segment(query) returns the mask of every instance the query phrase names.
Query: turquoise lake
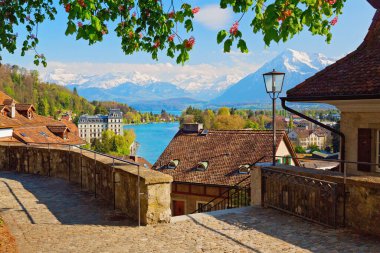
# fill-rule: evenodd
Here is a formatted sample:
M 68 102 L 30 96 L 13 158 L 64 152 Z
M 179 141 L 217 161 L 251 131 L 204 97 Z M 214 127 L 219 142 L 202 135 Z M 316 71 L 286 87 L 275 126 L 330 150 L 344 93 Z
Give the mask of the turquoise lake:
M 143 157 L 153 164 L 164 150 L 174 136 L 177 132 L 179 128 L 179 122 L 174 122 L 172 123 L 154 123 L 150 124 L 128 125 L 124 126 L 124 129 L 133 129 L 136 134 L 136 141 L 140 144 L 136 155 Z

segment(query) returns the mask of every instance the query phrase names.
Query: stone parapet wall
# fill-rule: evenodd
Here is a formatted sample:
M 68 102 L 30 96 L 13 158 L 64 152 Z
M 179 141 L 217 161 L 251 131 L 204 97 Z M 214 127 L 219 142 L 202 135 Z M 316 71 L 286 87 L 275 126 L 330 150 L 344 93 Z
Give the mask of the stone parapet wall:
M 0 144 L 0 170 L 14 170 L 20 172 L 61 178 L 80 185 L 83 190 L 93 193 L 98 197 L 102 199 L 112 206 L 126 214 L 131 218 L 137 220 L 138 218 L 138 183 L 140 174 L 140 194 L 141 198 L 140 209 L 141 225 L 171 222 L 170 221 L 171 212 L 170 207 L 170 187 L 172 180 L 171 176 L 155 171 L 140 166 L 139 170 L 137 166 L 125 163 L 111 158 L 73 147 L 51 146 L 50 148 L 24 145 L 4 145 Z
M 303 176 L 337 183 L 345 189 L 345 198 L 338 199 L 338 219 L 344 220 L 345 226 L 359 231 L 365 233 L 380 236 L 380 177 L 374 176 L 346 176 L 346 184 L 342 174 L 337 172 L 327 171 L 282 165 L 278 166 L 270 166 L 270 169 L 281 171 L 291 174 Z M 251 205 L 261 205 L 262 198 L 261 189 L 261 168 L 255 168 L 252 173 L 252 193 Z

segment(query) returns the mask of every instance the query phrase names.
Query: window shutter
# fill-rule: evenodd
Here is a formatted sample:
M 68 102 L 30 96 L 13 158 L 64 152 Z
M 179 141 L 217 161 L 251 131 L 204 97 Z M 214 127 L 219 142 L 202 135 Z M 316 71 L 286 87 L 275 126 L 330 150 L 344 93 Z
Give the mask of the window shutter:
M 359 128 L 358 131 L 358 162 L 366 162 L 370 163 L 372 162 L 371 158 L 372 150 L 372 129 L 364 128 Z M 358 164 L 358 170 L 367 172 L 371 171 L 371 165 L 363 164 Z

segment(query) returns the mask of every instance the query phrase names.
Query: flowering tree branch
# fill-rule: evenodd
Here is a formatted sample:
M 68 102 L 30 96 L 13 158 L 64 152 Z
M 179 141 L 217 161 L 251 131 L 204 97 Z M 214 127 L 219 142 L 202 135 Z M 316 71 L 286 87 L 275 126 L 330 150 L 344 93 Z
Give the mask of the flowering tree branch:
M 189 60 L 189 53 L 195 45 L 195 38 L 189 34 L 193 31 L 193 18 L 200 11 L 200 7 L 193 7 L 187 3 L 176 4 L 173 0 L 59 0 L 59 5 L 67 14 L 67 22 L 66 35 L 75 35 L 77 40 L 82 39 L 88 41 L 90 45 L 102 41 L 112 29 L 121 40 L 121 48 L 125 54 L 132 54 L 139 51 L 143 51 L 151 54 L 153 59 L 158 59 L 158 51 L 164 51 L 170 58 L 176 58 L 177 64 L 184 63 Z M 262 32 L 265 44 L 269 46 L 271 42 L 286 41 L 306 28 L 314 35 L 320 35 L 325 36 L 328 43 L 331 39 L 331 26 L 336 24 L 346 0 L 220 0 L 220 8 L 231 8 L 236 13 L 241 13 L 240 19 L 233 23 L 230 29 L 220 31 L 217 35 L 217 43 L 224 43 L 224 51 L 229 52 L 234 44 L 244 53 L 249 52 L 242 33 L 239 29 L 240 20 L 249 16 L 252 20 L 250 25 L 253 33 Z M 57 14 L 57 10 L 52 0 L 0 0 L 0 52 L 5 50 L 13 54 L 17 47 L 18 34 L 14 32 L 16 27 L 22 27 L 28 32 L 23 41 L 21 51 L 22 57 L 29 50 L 34 51 L 35 55 L 34 63 L 46 65 L 46 59 L 43 54 L 39 54 L 36 48 L 39 41 L 38 36 L 38 25 L 49 19 L 53 20 Z

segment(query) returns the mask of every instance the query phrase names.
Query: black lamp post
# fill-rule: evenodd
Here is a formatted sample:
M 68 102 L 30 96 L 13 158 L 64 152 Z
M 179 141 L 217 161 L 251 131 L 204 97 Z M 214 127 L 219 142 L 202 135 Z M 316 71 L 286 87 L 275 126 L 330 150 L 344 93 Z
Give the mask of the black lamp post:
M 278 72 L 273 69 L 273 70 L 274 71 L 263 74 L 265 84 L 267 93 L 269 94 L 272 99 L 272 105 L 273 115 L 272 119 L 273 139 L 273 166 L 277 165 L 276 164 L 276 124 L 275 120 L 276 112 L 276 100 L 281 92 L 282 90 L 285 74 L 286 73 Z

